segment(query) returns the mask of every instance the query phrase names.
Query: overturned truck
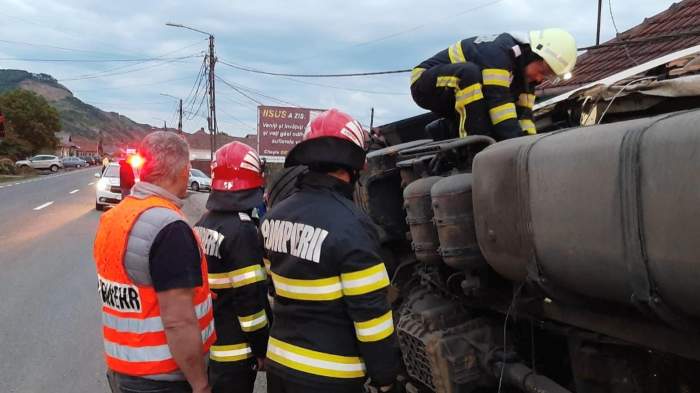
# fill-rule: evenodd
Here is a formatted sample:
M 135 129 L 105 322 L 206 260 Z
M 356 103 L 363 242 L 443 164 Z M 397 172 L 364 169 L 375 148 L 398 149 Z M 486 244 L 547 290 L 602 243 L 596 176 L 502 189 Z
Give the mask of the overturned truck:
M 379 225 L 384 256 L 393 274 L 395 316 L 409 390 L 442 392 L 505 391 L 552 392 L 700 392 L 700 323 L 700 299 L 697 291 L 700 275 L 700 109 L 595 126 L 568 129 L 496 143 L 483 135 L 439 142 L 420 138 L 425 116 L 394 123 L 383 132 L 390 146 L 368 153 L 368 166 L 355 193 L 355 200 Z

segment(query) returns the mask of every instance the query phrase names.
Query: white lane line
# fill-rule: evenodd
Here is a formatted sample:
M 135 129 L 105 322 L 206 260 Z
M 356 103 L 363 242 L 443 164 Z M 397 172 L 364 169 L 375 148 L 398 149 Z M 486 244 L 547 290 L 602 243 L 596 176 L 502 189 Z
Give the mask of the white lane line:
M 53 204 L 54 202 L 55 201 L 52 201 L 48 202 L 39 206 L 35 207 L 33 210 L 37 211 L 49 206 Z
M 78 189 L 74 189 L 76 190 L 72 190 L 71 192 L 68 193 L 70 194 L 74 194 L 80 190 Z
M 18 185 L 22 183 L 16 182 L 18 183 L 14 183 L 14 185 Z
M 91 182 L 87 184 L 90 186 L 96 184 L 94 183 L 96 182 Z

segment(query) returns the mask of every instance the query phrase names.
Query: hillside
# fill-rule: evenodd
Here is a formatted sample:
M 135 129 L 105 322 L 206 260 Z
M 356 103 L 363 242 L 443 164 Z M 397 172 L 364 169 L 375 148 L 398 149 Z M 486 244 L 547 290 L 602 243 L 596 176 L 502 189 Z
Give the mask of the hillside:
M 105 143 L 131 142 L 138 140 L 150 130 L 150 125 L 137 123 L 127 117 L 114 112 L 106 112 L 83 102 L 74 96 L 72 92 L 51 76 L 46 74 L 35 74 L 20 70 L 0 69 L 0 93 L 10 90 L 19 88 L 32 91 L 46 98 L 52 106 L 56 108 L 59 112 L 63 131 L 97 141 L 99 130 L 103 131 Z

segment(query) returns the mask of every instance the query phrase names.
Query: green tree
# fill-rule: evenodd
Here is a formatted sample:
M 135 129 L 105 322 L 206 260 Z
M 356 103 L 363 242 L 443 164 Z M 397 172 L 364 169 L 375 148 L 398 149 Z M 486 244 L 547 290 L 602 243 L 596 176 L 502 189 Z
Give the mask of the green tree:
M 16 89 L 0 95 L 0 111 L 5 115 L 6 123 L 7 139 L 0 146 L 0 155 L 9 147 L 14 151 L 4 153 L 15 156 L 24 151 L 29 154 L 35 154 L 42 151 L 54 150 L 58 142 L 54 134 L 61 129 L 58 112 L 42 97 L 30 91 L 20 89 Z

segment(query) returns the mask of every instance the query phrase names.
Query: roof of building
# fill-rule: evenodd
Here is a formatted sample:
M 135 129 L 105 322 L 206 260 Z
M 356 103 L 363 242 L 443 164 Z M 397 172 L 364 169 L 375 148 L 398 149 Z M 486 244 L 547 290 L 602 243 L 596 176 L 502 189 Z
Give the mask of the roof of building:
M 201 129 L 192 134 L 184 133 L 191 149 L 198 149 L 209 150 L 211 145 L 209 133 L 202 129 Z M 257 134 L 249 134 L 244 137 L 234 137 L 224 133 L 219 133 L 217 136 L 217 145 L 219 147 L 231 142 L 238 141 L 246 144 L 256 149 L 257 151 Z
M 578 57 L 576 66 L 571 79 L 554 84 L 544 83 L 537 90 L 556 90 L 560 92 L 596 81 L 643 63 L 686 48 L 700 44 L 700 0 L 684 0 L 672 5 L 666 10 L 654 16 L 647 18 L 640 24 L 622 33 L 598 47 L 590 49 Z

